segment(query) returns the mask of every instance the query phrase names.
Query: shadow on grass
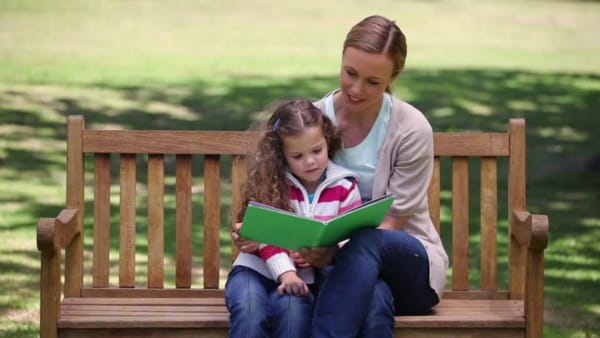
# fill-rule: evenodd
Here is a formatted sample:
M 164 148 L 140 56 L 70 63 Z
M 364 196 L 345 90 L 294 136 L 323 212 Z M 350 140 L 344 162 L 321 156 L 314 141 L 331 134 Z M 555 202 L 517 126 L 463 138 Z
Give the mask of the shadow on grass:
M 587 74 L 545 74 L 515 71 L 485 70 L 410 70 L 396 82 L 395 93 L 425 112 L 436 131 L 457 131 L 474 130 L 505 131 L 509 117 L 523 117 L 527 118 L 528 166 L 528 205 L 532 211 L 550 214 L 551 238 L 546 261 L 546 294 L 548 303 L 589 319 L 597 315 L 592 308 L 600 303 L 596 273 L 599 253 L 596 244 L 600 239 L 600 215 L 596 206 L 600 204 L 600 174 L 598 166 L 600 137 L 600 76 Z M 34 140 L 37 144 L 65 142 L 65 116 L 76 114 L 85 116 L 87 126 L 92 128 L 246 130 L 260 112 L 278 99 L 296 97 L 318 98 L 337 85 L 337 77 L 298 78 L 234 78 L 215 84 L 205 81 L 169 86 L 117 86 L 99 85 L 54 91 L 41 99 L 23 86 L 0 93 L 0 114 L 0 125 L 4 126 L 5 145 L 0 150 L 0 181 L 3 185 L 33 177 L 30 188 L 35 193 L 36 184 L 54 185 L 56 195 L 64 196 L 63 181 L 48 179 L 49 173 L 64 172 L 65 160 L 61 147 L 44 151 L 43 147 L 27 147 Z M 0 230 L 29 229 L 35 224 L 35 218 L 54 216 L 63 206 L 57 203 L 41 203 L 29 192 L 15 192 L 11 200 L 30 211 L 29 218 L 20 217 L 1 225 Z M 478 215 L 474 213 L 470 216 L 473 253 L 478 251 Z M 175 249 L 173 243 L 166 241 L 165 256 L 173 258 Z M 12 264 L 6 269 L 33 273 L 28 267 Z M 200 234 L 194 237 L 194 251 L 202 252 Z M 574 317 L 573 322 L 585 327 L 599 327 L 586 320 L 578 321 Z M 223 233 L 226 238 L 229 221 L 224 218 L 228 211 L 223 209 Z M 478 200 L 478 192 L 475 186 L 471 197 L 474 207 Z M 447 242 L 452 238 L 447 225 L 442 233 Z M 144 217 L 140 219 L 139 233 L 145 233 Z M 201 223 L 201 213 L 194 214 L 194 224 Z M 476 269 L 479 257 L 471 259 L 471 266 Z M 139 182 L 145 182 L 145 173 L 140 171 Z M 504 204 L 499 211 L 501 219 L 506 213 Z M 118 210 L 113 208 L 115 225 L 118 219 Z M 564 260 L 563 256 L 572 256 L 575 262 Z M 231 257 L 223 254 L 224 266 Z M 506 201 L 506 196 L 500 191 L 500 201 Z M 500 278 L 505 281 L 507 274 L 501 271 Z M 90 204 L 86 210 L 90 216 L 93 210 Z M 173 232 L 167 229 L 167 238 L 173 237 Z M 505 249 L 500 247 L 500 256 L 506 255 Z M 478 276 L 473 276 L 472 283 L 478 283 Z M 145 246 L 140 245 L 139 252 L 146 251 Z M 112 244 L 116 248 L 119 241 L 115 239 Z M 174 222 L 172 217 L 166 217 L 167 222 Z

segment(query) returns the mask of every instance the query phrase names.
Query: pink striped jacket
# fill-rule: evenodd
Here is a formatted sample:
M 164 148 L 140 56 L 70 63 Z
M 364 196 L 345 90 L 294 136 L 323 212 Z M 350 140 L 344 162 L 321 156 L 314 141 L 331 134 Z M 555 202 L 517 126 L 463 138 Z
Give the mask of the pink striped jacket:
M 351 171 L 329 161 L 326 173 L 326 177 L 314 193 L 313 202 L 309 203 L 308 194 L 306 190 L 298 180 L 288 171 L 287 176 L 291 183 L 290 192 L 291 203 L 296 212 L 305 216 L 325 220 L 332 218 L 360 205 L 361 199 L 357 184 L 359 176 Z M 258 251 L 254 253 L 240 253 L 233 265 L 241 265 L 251 268 L 267 277 L 277 281 L 281 274 L 288 271 L 297 271 L 300 277 L 307 283 L 311 283 L 315 280 L 312 268 L 299 268 L 295 267 L 287 249 L 265 244 L 261 244 Z M 285 231 L 284 224 L 281 231 Z

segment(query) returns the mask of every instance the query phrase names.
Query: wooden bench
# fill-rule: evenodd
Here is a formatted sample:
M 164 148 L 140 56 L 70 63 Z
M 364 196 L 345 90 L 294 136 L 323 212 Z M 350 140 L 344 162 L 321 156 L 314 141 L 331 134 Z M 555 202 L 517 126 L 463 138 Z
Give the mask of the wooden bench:
M 230 253 L 228 207 L 240 203 L 240 186 L 246 175 L 245 156 L 258 135 L 248 132 L 222 131 L 155 131 L 87 130 L 82 116 L 69 116 L 67 129 L 66 207 L 54 218 L 40 218 L 37 231 L 38 248 L 41 252 L 40 337 L 227 337 L 228 315 L 223 298 L 223 282 L 236 252 Z M 444 237 L 451 264 L 446 293 L 431 315 L 395 317 L 396 337 L 543 337 L 543 253 L 548 241 L 548 217 L 529 213 L 526 208 L 525 123 L 524 119 L 511 119 L 506 133 L 435 133 L 435 168 L 429 192 L 431 216 Z M 469 193 L 479 196 L 479 201 L 470 201 Z M 477 180 L 475 190 L 471 190 L 468 183 Z M 469 223 L 481 224 L 469 231 Z M 478 163 L 478 171 L 468 169 Z

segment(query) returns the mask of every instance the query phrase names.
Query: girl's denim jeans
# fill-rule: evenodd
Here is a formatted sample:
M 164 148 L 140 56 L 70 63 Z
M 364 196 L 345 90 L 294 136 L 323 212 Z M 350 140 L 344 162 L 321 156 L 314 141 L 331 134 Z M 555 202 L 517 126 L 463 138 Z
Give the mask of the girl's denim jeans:
M 310 336 L 310 332 L 314 301 L 313 295 L 303 296 L 297 296 L 281 294 L 277 292 L 278 283 L 249 268 L 235 265 L 229 274 L 225 287 L 225 299 L 227 308 L 230 313 L 230 324 L 229 337 L 236 338 L 272 337 L 277 338 L 306 338 Z

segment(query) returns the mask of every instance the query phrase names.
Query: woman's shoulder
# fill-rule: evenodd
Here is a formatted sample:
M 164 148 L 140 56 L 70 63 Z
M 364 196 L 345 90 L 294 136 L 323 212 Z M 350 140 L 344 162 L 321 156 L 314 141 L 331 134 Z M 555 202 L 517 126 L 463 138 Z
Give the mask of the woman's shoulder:
M 423 112 L 411 104 L 395 96 L 391 95 L 392 100 L 391 121 L 390 123 L 397 126 L 402 129 L 408 128 L 409 129 L 427 131 L 431 132 L 432 130 L 431 126 L 427 118 Z
M 336 90 L 333 90 L 324 95 L 320 98 L 315 101 L 313 101 L 313 104 L 324 113 L 326 112 L 326 101 L 327 97 L 333 94 Z
M 391 95 L 390 96 L 392 99 L 392 113 L 404 118 L 424 118 L 426 119 L 424 114 L 422 113 L 420 109 L 398 97 Z
M 313 101 L 313 104 L 322 111 L 325 111 L 325 100 L 326 96 L 324 96 L 319 99 L 315 101 Z

